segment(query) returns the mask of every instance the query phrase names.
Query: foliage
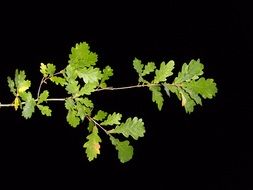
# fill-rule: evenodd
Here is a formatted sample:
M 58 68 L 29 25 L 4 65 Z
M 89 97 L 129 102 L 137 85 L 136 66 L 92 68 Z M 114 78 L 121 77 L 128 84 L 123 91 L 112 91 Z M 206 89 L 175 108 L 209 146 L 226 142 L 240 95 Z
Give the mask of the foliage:
M 22 112 L 22 116 L 26 119 L 31 118 L 36 109 L 40 110 L 41 114 L 47 116 L 52 116 L 52 111 L 47 103 L 50 101 L 60 101 L 64 102 L 67 112 L 66 119 L 69 125 L 73 127 L 77 127 L 83 122 L 88 121 L 87 130 L 88 135 L 83 146 L 89 161 L 94 160 L 100 153 L 102 140 L 99 134 L 100 129 L 108 135 L 110 141 L 117 151 L 120 162 L 124 163 L 132 159 L 134 151 L 133 146 L 130 145 L 130 140 L 137 140 L 145 135 L 145 129 L 143 119 L 136 117 L 124 118 L 123 114 L 119 113 L 108 113 L 95 107 L 91 98 L 92 93 L 107 90 L 122 90 L 132 88 L 147 87 L 152 94 L 152 100 L 157 106 L 159 110 L 162 110 L 165 97 L 163 96 L 165 91 L 166 97 L 170 97 L 171 94 L 175 94 L 178 98 L 187 113 L 193 112 L 196 105 L 202 105 L 202 99 L 212 99 L 217 92 L 216 84 L 213 79 L 207 79 L 203 77 L 203 73 L 204 65 L 198 60 L 191 60 L 189 64 L 184 63 L 181 70 L 171 83 L 168 81 L 173 74 L 175 64 L 173 60 L 167 62 L 163 62 L 159 65 L 153 62 L 149 62 L 144 65 L 141 60 L 135 58 L 133 61 L 133 66 L 138 75 L 138 84 L 134 86 L 113 88 L 115 87 L 107 87 L 107 82 L 113 75 L 113 70 L 110 66 L 106 66 L 101 70 L 97 65 L 98 55 L 91 51 L 89 45 L 85 42 L 81 42 L 72 47 L 68 62 L 65 68 L 58 72 L 56 66 L 51 63 L 45 64 L 41 62 L 40 69 L 42 79 L 37 92 L 37 97 L 32 94 L 29 90 L 31 86 L 31 81 L 26 78 L 25 71 L 16 69 L 14 78 L 7 77 L 8 86 L 14 97 L 13 103 L 9 104 L 0 104 L 0 107 L 13 107 L 17 111 L 19 108 Z M 68 95 L 64 98 L 51 98 L 48 90 L 41 91 L 41 87 L 50 80 L 53 84 L 62 86 Z M 151 82 L 146 79 L 152 78 Z

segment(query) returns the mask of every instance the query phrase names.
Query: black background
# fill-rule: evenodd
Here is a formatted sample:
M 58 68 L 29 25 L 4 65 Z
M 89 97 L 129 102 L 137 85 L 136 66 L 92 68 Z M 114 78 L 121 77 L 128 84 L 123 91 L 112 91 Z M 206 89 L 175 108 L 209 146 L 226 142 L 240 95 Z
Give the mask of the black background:
M 115 74 L 108 84 L 117 87 L 137 84 L 137 76 L 132 66 L 132 60 L 136 57 L 145 61 L 155 61 L 157 65 L 162 61 L 175 60 L 177 72 L 183 63 L 199 57 L 205 65 L 205 76 L 216 80 L 219 91 L 214 100 L 205 100 L 203 107 L 197 107 L 191 115 L 186 114 L 176 97 L 166 98 L 163 109 L 160 113 L 151 100 L 151 94 L 145 89 L 134 89 L 126 91 L 104 92 L 94 95 L 94 102 L 96 106 L 109 112 L 120 112 L 127 117 L 134 116 L 142 117 L 146 124 L 146 136 L 136 142 L 131 141 L 135 148 L 135 155 L 129 163 L 121 164 L 117 159 L 116 152 L 102 132 L 103 143 L 100 157 L 91 163 L 87 160 L 82 146 L 86 138 L 85 123 L 75 129 L 71 128 L 65 120 L 66 112 L 62 103 L 50 104 L 54 112 L 52 118 L 46 118 L 35 112 L 33 119 L 26 120 L 12 109 L 1 108 L 0 140 L 1 158 L 0 168 L 1 176 L 1 186 L 14 187 L 53 187 L 60 188 L 64 187 L 88 189 L 88 187 L 117 189 L 130 187 L 134 189 L 148 187 L 155 189 L 181 189 L 185 188 L 214 189 L 252 189 L 253 150 L 252 145 L 252 110 L 251 79 L 252 23 L 249 12 L 249 5 L 243 4 L 176 2 L 159 3 L 158 1 L 141 3 L 105 3 L 99 2 L 89 3 L 84 1 L 80 3 L 71 2 L 65 3 L 13 3 L 0 5 L 0 16 L 1 25 L 0 100 L 3 104 L 12 102 L 13 98 L 9 92 L 6 81 L 8 74 L 13 76 L 16 68 L 26 70 L 28 78 L 32 80 L 32 91 L 35 95 L 40 79 L 39 68 L 40 62 L 47 63 L 52 62 L 62 69 L 66 66 L 70 49 L 75 43 L 85 41 L 89 43 L 92 51 L 98 52 L 100 66 L 112 65 Z M 62 91 L 48 85 L 52 97 L 63 96 Z

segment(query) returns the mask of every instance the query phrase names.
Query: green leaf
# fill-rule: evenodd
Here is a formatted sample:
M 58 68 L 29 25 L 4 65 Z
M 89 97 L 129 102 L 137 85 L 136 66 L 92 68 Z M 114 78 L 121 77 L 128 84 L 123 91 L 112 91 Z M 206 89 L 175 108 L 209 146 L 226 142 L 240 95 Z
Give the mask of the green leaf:
M 50 77 L 53 76 L 56 70 L 56 66 L 52 64 L 48 63 L 50 64 L 47 64 L 47 72 Z
M 105 112 L 101 110 L 99 110 L 96 115 L 95 115 L 93 119 L 98 120 L 96 121 L 101 121 L 105 119 L 108 114 L 108 113 Z
M 75 110 L 69 110 L 67 116 L 67 120 L 69 124 L 73 127 L 77 127 L 79 125 L 80 121 L 80 119 L 77 115 L 77 111 Z
M 72 106 L 71 110 L 72 109 L 78 110 L 77 111 L 77 115 L 75 116 L 78 116 L 82 119 L 80 120 L 84 120 L 84 118 L 86 115 L 90 115 L 93 107 L 93 105 L 92 101 L 85 97 L 86 98 L 77 98 L 75 99 L 76 103 L 76 105 Z
M 74 108 L 75 104 L 74 100 L 70 98 L 69 98 L 65 100 L 65 108 L 68 110 L 70 110 Z
M 158 107 L 159 110 L 161 111 L 163 104 L 164 99 L 163 98 L 161 91 L 161 87 L 157 86 L 152 86 L 148 88 L 151 90 L 152 94 L 152 101 L 156 103 Z
M 47 101 L 47 99 L 49 95 L 49 94 L 48 90 L 44 90 L 43 93 L 40 94 L 37 104 L 41 104 L 42 102 Z
M 52 64 L 50 64 L 50 63 L 46 65 L 43 63 L 41 63 L 40 67 L 40 71 L 43 75 L 43 77 L 51 76 L 49 77 L 53 76 L 56 70 L 56 66 Z
M 168 77 L 172 75 L 173 74 L 172 70 L 174 69 L 174 61 L 170 60 L 172 61 L 169 61 L 166 65 L 165 62 L 162 62 L 160 66 L 160 69 L 155 71 L 155 75 L 156 74 L 154 79 L 154 83 L 165 82 L 166 82 L 167 78 Z
M 85 97 L 86 98 L 77 98 L 76 100 L 80 102 L 82 104 L 86 106 L 86 107 L 93 108 L 93 106 L 94 106 L 92 101 Z
M 77 71 L 78 77 L 82 78 L 85 84 L 86 83 L 98 83 L 98 82 L 102 77 L 101 71 L 97 68 L 90 67 L 88 68 L 83 68 Z
M 141 62 L 141 60 L 137 59 L 136 57 L 133 62 L 133 64 L 134 68 L 141 77 L 142 73 L 142 70 L 144 66 Z
M 134 150 L 132 146 L 128 143 L 130 142 L 126 140 L 122 142 L 115 138 L 111 136 L 110 135 L 110 139 L 113 145 L 115 146 L 116 150 L 118 150 L 118 157 L 121 163 L 124 163 L 132 159 Z
M 66 86 L 66 90 L 68 93 L 69 94 L 73 94 L 74 95 L 78 93 L 79 91 L 80 86 L 78 82 L 79 81 L 74 80 L 70 80 L 70 82 L 69 80 Z
M 51 116 L 51 112 L 53 111 L 48 107 L 50 106 L 47 106 L 37 105 L 38 109 L 41 111 L 42 115 Z
M 88 107 L 87 107 L 79 102 L 76 102 L 75 110 L 77 110 L 77 112 L 76 116 L 77 116 L 83 121 L 86 115 L 90 115 L 91 111 L 92 110 Z
M 103 70 L 103 72 L 100 84 L 99 86 L 102 88 L 106 88 L 107 86 L 108 85 L 104 82 L 107 80 L 112 76 L 113 76 L 113 70 L 110 66 L 106 66 Z
M 106 66 L 103 70 L 103 74 L 102 79 L 104 81 L 108 80 L 112 75 L 113 77 L 113 70 L 110 66 Z
M 12 95 L 16 96 L 16 92 L 15 85 L 14 81 L 8 76 L 7 79 L 8 85 L 10 89 L 10 91 L 14 94 Z
M 26 78 L 25 71 L 18 71 L 18 69 L 16 69 L 15 73 L 15 77 L 14 81 L 17 89 L 18 94 L 22 93 L 29 89 L 31 85 L 31 82 L 30 81 L 25 79 Z
M 79 93 L 78 93 L 80 96 L 85 95 L 91 95 L 91 93 L 95 91 L 98 85 L 98 83 L 97 82 L 93 82 L 91 83 L 87 83 L 81 88 Z
M 113 112 L 115 113 L 111 114 L 108 115 L 106 120 L 101 123 L 101 125 L 115 125 L 120 124 L 120 119 L 121 121 L 122 114 L 118 113 Z
M 150 62 L 146 65 L 145 66 L 145 67 L 141 75 L 144 76 L 149 74 L 155 71 L 156 68 L 155 63 L 151 62 Z
M 178 89 L 180 89 L 176 86 L 171 84 L 162 84 L 164 85 L 168 88 L 167 89 L 173 93 L 175 93 L 180 100 L 181 98 L 181 96 Z
M 89 161 L 91 161 L 95 159 L 96 157 L 97 159 L 97 155 L 100 154 L 100 144 L 98 143 L 102 142 L 102 141 L 98 134 L 98 130 L 96 126 L 94 124 L 93 128 L 92 133 L 87 136 L 88 141 L 82 146 L 85 148 L 86 148 L 86 154 Z
M 191 100 L 191 98 L 183 89 L 179 89 L 179 92 L 181 95 L 182 106 L 184 107 L 186 112 L 188 113 L 192 113 L 194 111 L 194 107 L 196 104 L 192 98 Z
M 49 79 L 57 85 L 61 84 L 59 85 L 64 86 L 66 84 L 66 80 L 64 78 L 56 76 L 52 76 L 53 77 L 49 77 L 51 78 Z
M 175 78 L 174 83 L 181 83 L 185 81 L 194 80 L 198 79 L 203 73 L 204 65 L 200 63 L 200 61 L 199 59 L 197 60 L 192 59 L 188 65 L 186 64 L 187 63 L 183 64 L 181 72 L 179 72 L 177 77 Z
M 63 74 L 67 81 L 68 83 L 68 81 L 72 81 L 76 79 L 77 77 L 77 70 L 74 66 L 68 65 L 66 68 L 64 73 Z
M 201 95 L 203 98 L 207 98 L 212 99 L 215 95 L 217 93 L 217 89 L 216 84 L 213 79 L 206 79 L 202 77 L 200 79 L 196 81 L 192 81 L 188 83 L 184 83 L 183 86 L 184 87 L 196 93 Z
M 27 94 L 25 104 L 23 108 L 22 115 L 25 119 L 31 118 L 32 115 L 34 111 L 34 106 L 35 108 L 36 103 L 34 98 L 32 98 L 32 94 L 30 92 L 28 93 Z
M 83 43 L 76 44 L 76 46 L 71 49 L 71 53 L 69 56 L 69 64 L 75 67 L 82 67 L 80 68 L 93 66 L 96 64 L 97 60 L 97 54 L 90 51 L 90 47 L 89 46 L 86 42 L 81 42 Z
M 91 133 L 92 132 L 93 128 L 95 125 L 93 121 L 89 121 L 88 126 L 88 131 Z
M 202 105 L 202 101 L 200 96 L 197 94 L 199 93 L 197 93 L 193 90 L 192 89 L 183 87 L 183 88 L 185 91 L 191 98 L 192 99 L 194 100 L 196 104 Z
M 123 123 L 115 128 L 115 129 L 110 130 L 109 133 L 118 133 L 122 134 L 126 137 L 131 136 L 136 140 L 140 137 L 143 137 L 145 132 L 144 123 L 142 120 L 143 119 L 139 119 L 136 117 L 132 118 L 128 118 L 125 123 Z
M 31 82 L 27 80 L 23 80 L 25 81 L 20 82 L 18 88 L 18 93 L 22 93 L 29 89 L 31 85 Z
M 43 63 L 41 63 L 40 67 L 40 71 L 43 75 L 43 77 L 47 77 L 48 75 L 47 70 L 47 66 Z

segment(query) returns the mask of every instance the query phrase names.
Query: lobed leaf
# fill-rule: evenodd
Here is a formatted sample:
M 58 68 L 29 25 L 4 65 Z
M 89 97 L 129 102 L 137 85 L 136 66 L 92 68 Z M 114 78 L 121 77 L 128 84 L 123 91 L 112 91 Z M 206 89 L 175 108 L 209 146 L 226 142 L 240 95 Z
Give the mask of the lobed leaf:
M 43 102 L 47 101 L 49 94 L 48 90 L 44 90 L 40 95 L 38 99 L 38 100 L 37 104 L 41 104 Z
M 108 113 L 105 112 L 101 110 L 100 109 L 94 117 L 95 120 L 100 121 L 104 120 L 108 114 Z
M 160 66 L 160 69 L 155 71 L 155 77 L 153 82 L 156 83 L 162 82 L 166 82 L 167 78 L 172 75 L 173 75 L 172 69 L 173 71 L 174 67 L 174 61 L 170 60 L 172 61 L 169 61 L 166 65 L 165 62 L 162 62 Z
M 181 72 L 179 72 L 177 77 L 175 78 L 174 83 L 181 83 L 185 81 L 194 80 L 198 79 L 203 73 L 204 66 L 200 61 L 199 59 L 197 60 L 192 59 L 188 65 L 185 63 L 183 64 Z
M 124 163 L 132 159 L 134 150 L 132 146 L 128 143 L 130 142 L 126 140 L 124 141 L 120 141 L 112 136 L 110 136 L 110 139 L 113 145 L 115 146 L 116 150 L 118 150 L 118 157 L 121 163 Z
M 137 73 L 141 76 L 142 74 L 142 70 L 144 66 L 141 62 L 141 60 L 140 60 L 136 58 L 135 58 L 133 62 L 134 69 L 135 69 Z
M 71 126 L 75 128 L 76 127 L 79 125 L 80 121 L 80 118 L 76 115 L 78 114 L 77 111 L 72 109 L 73 110 L 69 110 L 67 116 L 67 121 Z
M 98 134 L 98 130 L 96 126 L 94 124 L 91 134 L 90 133 L 87 137 L 88 141 L 82 146 L 85 148 L 86 148 L 86 154 L 89 161 L 91 161 L 95 159 L 96 157 L 97 159 L 97 155 L 100 154 L 100 144 L 98 143 L 102 142 L 102 141 Z
M 106 120 L 101 123 L 101 125 L 115 125 L 120 124 L 120 119 L 121 121 L 122 114 L 118 113 L 113 112 L 115 113 L 111 114 L 108 115 Z
M 86 83 L 98 83 L 98 82 L 102 77 L 101 71 L 97 68 L 90 67 L 88 68 L 83 68 L 79 70 L 77 70 L 78 77 L 82 78 L 85 84 Z
M 112 75 L 113 77 L 113 69 L 109 66 L 107 66 L 103 69 L 101 81 L 99 86 L 102 88 L 106 88 L 107 86 L 107 85 L 105 81 L 107 81 Z
M 145 132 L 144 123 L 142 120 L 143 119 L 139 119 L 136 117 L 132 118 L 128 118 L 125 123 L 120 123 L 122 124 L 116 127 L 116 128 L 109 131 L 109 133 L 118 133 L 122 134 L 126 137 L 129 138 L 127 137 L 132 136 L 136 141 L 139 137 L 143 137 Z
M 51 116 L 52 110 L 48 107 L 50 106 L 47 106 L 37 105 L 38 109 L 41 111 L 42 115 Z
M 83 68 L 84 67 L 88 67 L 96 65 L 96 64 L 98 57 L 96 53 L 90 51 L 90 47 L 89 46 L 86 42 L 81 42 L 83 43 L 77 43 L 76 46 L 71 48 L 71 53 L 69 56 L 69 64 L 75 67 Z
M 159 86 L 150 86 L 149 88 L 152 93 L 152 101 L 156 103 L 158 107 L 159 110 L 161 111 L 163 104 L 164 99 L 163 98 L 161 91 L 161 87 Z
M 25 104 L 23 108 L 22 115 L 25 119 L 31 118 L 32 115 L 35 109 L 34 108 L 36 104 L 35 100 L 36 99 L 32 98 L 32 94 L 29 92 L 30 93 L 25 93 L 27 94 Z
M 195 81 L 190 81 L 189 83 L 185 83 L 184 82 L 183 87 L 188 89 L 188 90 L 196 93 L 201 95 L 204 98 L 208 98 L 210 99 L 214 97 L 217 92 L 217 89 L 216 84 L 213 79 L 206 79 L 202 77 L 199 80 Z
M 66 79 L 61 77 L 56 76 L 52 76 L 51 78 L 50 76 L 50 80 L 57 85 L 65 86 L 66 82 Z
M 10 91 L 14 94 L 12 95 L 16 96 L 16 92 L 15 85 L 14 81 L 8 76 L 7 79 L 8 85 L 10 89 Z
M 143 71 L 141 75 L 142 76 L 148 75 L 149 74 L 155 71 L 156 67 L 154 62 L 148 62 L 147 66 L 146 64 Z

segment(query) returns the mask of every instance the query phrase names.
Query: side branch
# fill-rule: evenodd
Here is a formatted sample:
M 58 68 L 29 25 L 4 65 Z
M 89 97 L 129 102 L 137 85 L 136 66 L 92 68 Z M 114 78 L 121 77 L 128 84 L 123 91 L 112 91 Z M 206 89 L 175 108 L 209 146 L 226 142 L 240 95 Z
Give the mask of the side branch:
M 136 85 L 121 87 L 108 87 L 95 90 L 96 92 L 101 91 L 109 90 L 110 91 L 119 90 L 123 90 L 135 88 L 148 87 L 155 86 L 159 86 L 162 84 L 144 84 L 140 85 Z

